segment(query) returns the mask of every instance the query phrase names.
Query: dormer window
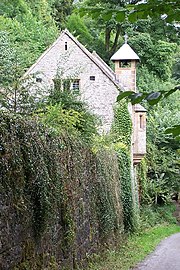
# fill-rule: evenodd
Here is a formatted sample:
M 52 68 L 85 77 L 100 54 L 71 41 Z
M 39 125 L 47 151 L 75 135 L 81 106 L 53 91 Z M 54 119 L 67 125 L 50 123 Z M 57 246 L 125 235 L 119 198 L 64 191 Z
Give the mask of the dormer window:
M 123 60 L 119 61 L 119 67 L 123 68 L 127 68 L 131 67 L 131 61 L 129 60 Z
M 68 47 L 67 42 L 65 42 L 65 49 L 67 52 Z

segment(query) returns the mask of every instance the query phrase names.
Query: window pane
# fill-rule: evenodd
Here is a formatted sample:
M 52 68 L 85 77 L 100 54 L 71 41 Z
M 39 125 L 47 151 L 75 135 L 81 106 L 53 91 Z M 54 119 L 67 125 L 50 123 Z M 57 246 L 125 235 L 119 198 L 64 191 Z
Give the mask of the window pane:
M 79 89 L 79 80 L 74 80 L 72 84 L 72 88 L 73 90 L 78 89 Z
M 90 76 L 90 80 L 93 81 L 95 81 L 95 76 Z

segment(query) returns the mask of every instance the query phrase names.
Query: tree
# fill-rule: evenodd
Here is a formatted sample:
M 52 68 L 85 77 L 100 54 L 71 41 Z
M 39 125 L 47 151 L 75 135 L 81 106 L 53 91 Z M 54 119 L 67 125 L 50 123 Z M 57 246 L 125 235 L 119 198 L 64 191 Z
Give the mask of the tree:
M 65 23 L 66 22 L 67 16 L 71 14 L 73 8 L 73 4 L 74 0 L 55 0 L 52 5 L 53 13 L 52 13 L 55 20 L 59 28 L 60 28 L 61 30 Z
M 105 50 L 105 46 L 103 40 L 103 39 L 100 34 L 99 30 L 94 22 L 94 21 L 87 19 L 89 18 L 83 17 L 83 18 L 79 16 L 80 15 L 76 13 L 72 13 L 68 18 L 67 21 L 66 26 L 70 32 L 77 36 L 79 41 L 91 51 L 95 51 L 103 58 L 105 58 L 106 54 Z
M 180 191 L 180 184 L 179 177 L 180 173 L 179 154 L 178 155 L 179 148 L 179 141 L 176 139 L 166 135 L 165 131 L 169 125 L 175 124 L 179 121 L 180 113 L 180 106 L 178 100 L 178 93 L 174 93 L 174 94 L 168 97 L 168 102 L 163 101 L 157 105 L 156 110 L 149 109 L 148 115 L 147 134 L 147 140 L 148 144 L 147 151 L 148 178 L 149 196 L 156 202 L 162 203 L 170 199 L 172 194 Z
M 129 39 L 129 43 L 138 54 L 140 58 L 141 61 L 141 65 L 146 65 L 150 72 L 152 72 L 157 76 L 164 81 L 168 81 L 172 74 L 172 68 L 174 60 L 175 53 L 177 49 L 177 44 L 164 41 L 160 40 L 155 41 L 151 36 L 149 33 L 138 33 L 134 32 L 136 33 Z
M 125 31 L 124 26 L 121 22 L 125 20 L 125 16 L 120 16 L 123 18 L 117 22 L 114 16 L 111 16 L 111 12 L 109 15 L 109 10 L 116 9 L 120 9 L 124 7 L 125 3 L 125 1 L 112 0 L 107 2 L 107 1 L 102 0 L 96 1 L 94 1 L 87 0 L 82 3 L 80 10 L 80 14 L 83 15 L 89 14 L 93 17 L 91 18 L 96 21 L 96 25 L 98 25 L 99 30 L 103 30 L 104 39 L 106 54 L 106 60 L 108 60 L 117 49 L 120 36 L 123 36 Z M 89 11 L 91 10 L 92 12 Z M 101 10 L 102 12 L 99 11 Z
M 119 8 L 106 7 L 106 14 L 109 16 L 104 19 L 112 19 L 112 15 L 118 23 L 119 22 L 124 21 L 127 17 L 130 22 L 134 23 L 136 21 L 140 19 L 146 19 L 149 17 L 154 18 L 165 19 L 167 23 L 168 22 L 179 21 L 180 15 L 179 17 L 180 11 L 180 5 L 179 0 L 149 0 L 145 1 L 125 1 L 120 2 L 122 5 L 122 2 L 123 2 L 123 5 Z M 96 16 L 99 16 L 104 13 L 104 8 L 103 6 L 99 6 L 97 7 L 92 7 L 84 8 L 83 7 L 82 12 L 87 12 L 90 14 L 96 13 Z
M 38 99 L 38 95 L 40 97 L 40 89 L 34 88 L 33 92 L 31 91 L 32 81 L 31 81 L 21 77 L 22 70 L 22 66 L 17 51 L 14 49 L 6 32 L 0 32 L 0 45 L 1 49 L 0 54 L 0 109 L 3 110 L 15 113 L 28 114 L 35 110 L 39 106 Z

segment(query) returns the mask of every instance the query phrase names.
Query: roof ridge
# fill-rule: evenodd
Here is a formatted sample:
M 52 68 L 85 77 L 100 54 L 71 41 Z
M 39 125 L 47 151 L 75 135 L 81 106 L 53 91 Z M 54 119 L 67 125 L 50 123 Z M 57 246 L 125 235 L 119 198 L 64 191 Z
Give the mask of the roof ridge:
M 98 59 L 96 60 L 99 60 L 108 71 L 109 72 L 115 77 L 115 73 L 114 72 L 110 67 L 111 66 L 108 66 L 106 62 L 98 55 L 96 51 L 93 51 L 92 54 L 94 56 Z
M 104 65 L 105 62 L 99 57 L 101 56 L 97 56 L 101 59 L 101 63 L 99 63 L 99 62 L 95 56 L 94 57 L 93 53 L 89 52 L 89 50 L 82 44 L 70 33 L 68 29 L 65 29 L 65 33 L 73 40 L 86 55 L 98 66 L 101 70 L 115 85 L 119 90 L 120 87 L 123 91 L 124 89 L 124 88 L 121 84 L 116 81 L 115 76 L 114 77 L 113 79 L 112 77 L 107 70 L 105 65 Z M 114 73 L 110 67 L 108 68 L 111 69 L 112 73 L 115 75 Z M 105 69 L 104 67 L 105 66 Z
M 84 53 L 98 66 L 101 70 L 114 84 L 118 89 L 124 90 L 124 88 L 120 83 L 116 81 L 115 74 L 111 68 L 98 56 L 99 61 L 98 61 L 96 56 L 95 56 L 85 48 L 85 46 L 78 41 L 69 31 L 67 28 L 61 32 L 59 37 L 55 40 L 51 46 L 47 48 L 44 52 L 36 61 L 25 73 L 23 77 L 24 77 L 31 72 L 31 71 L 39 62 L 58 42 L 65 34 L 69 36 Z M 112 75 L 114 75 L 114 79 L 113 77 Z
M 66 29 L 62 31 L 57 39 L 45 50 L 35 62 L 32 66 L 30 66 L 23 76 L 24 77 L 31 72 L 32 69 L 38 64 L 41 59 L 43 59 L 44 56 L 54 47 L 66 32 Z

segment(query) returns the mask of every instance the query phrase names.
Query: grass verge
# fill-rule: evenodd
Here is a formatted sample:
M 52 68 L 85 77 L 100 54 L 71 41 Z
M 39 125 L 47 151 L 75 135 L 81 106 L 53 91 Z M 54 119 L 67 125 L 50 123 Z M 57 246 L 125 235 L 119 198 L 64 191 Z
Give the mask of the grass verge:
M 108 250 L 102 255 L 96 258 L 96 263 L 90 263 L 89 270 L 127 270 L 135 266 L 139 262 L 143 260 L 148 254 L 152 252 L 159 243 L 165 238 L 175 233 L 180 232 L 180 226 L 174 225 L 175 221 L 170 214 L 174 208 L 171 206 L 167 207 L 167 206 L 163 208 L 159 208 L 154 212 L 154 216 L 158 215 L 159 216 L 163 216 L 162 220 L 159 219 L 159 222 L 164 222 L 161 224 L 150 224 L 154 227 L 149 227 L 150 223 L 146 224 L 147 227 L 142 230 L 141 229 L 141 233 L 137 233 L 129 236 L 121 245 L 119 249 L 113 250 Z M 169 210 L 168 218 L 165 218 L 164 217 L 163 213 L 167 213 L 167 208 Z M 152 223 L 152 211 L 151 213 L 151 219 L 148 220 Z M 142 219 L 144 223 L 144 210 Z M 158 221 L 154 219 L 155 223 Z M 149 211 L 145 211 L 146 214 Z M 164 219 L 168 219 L 166 222 Z

